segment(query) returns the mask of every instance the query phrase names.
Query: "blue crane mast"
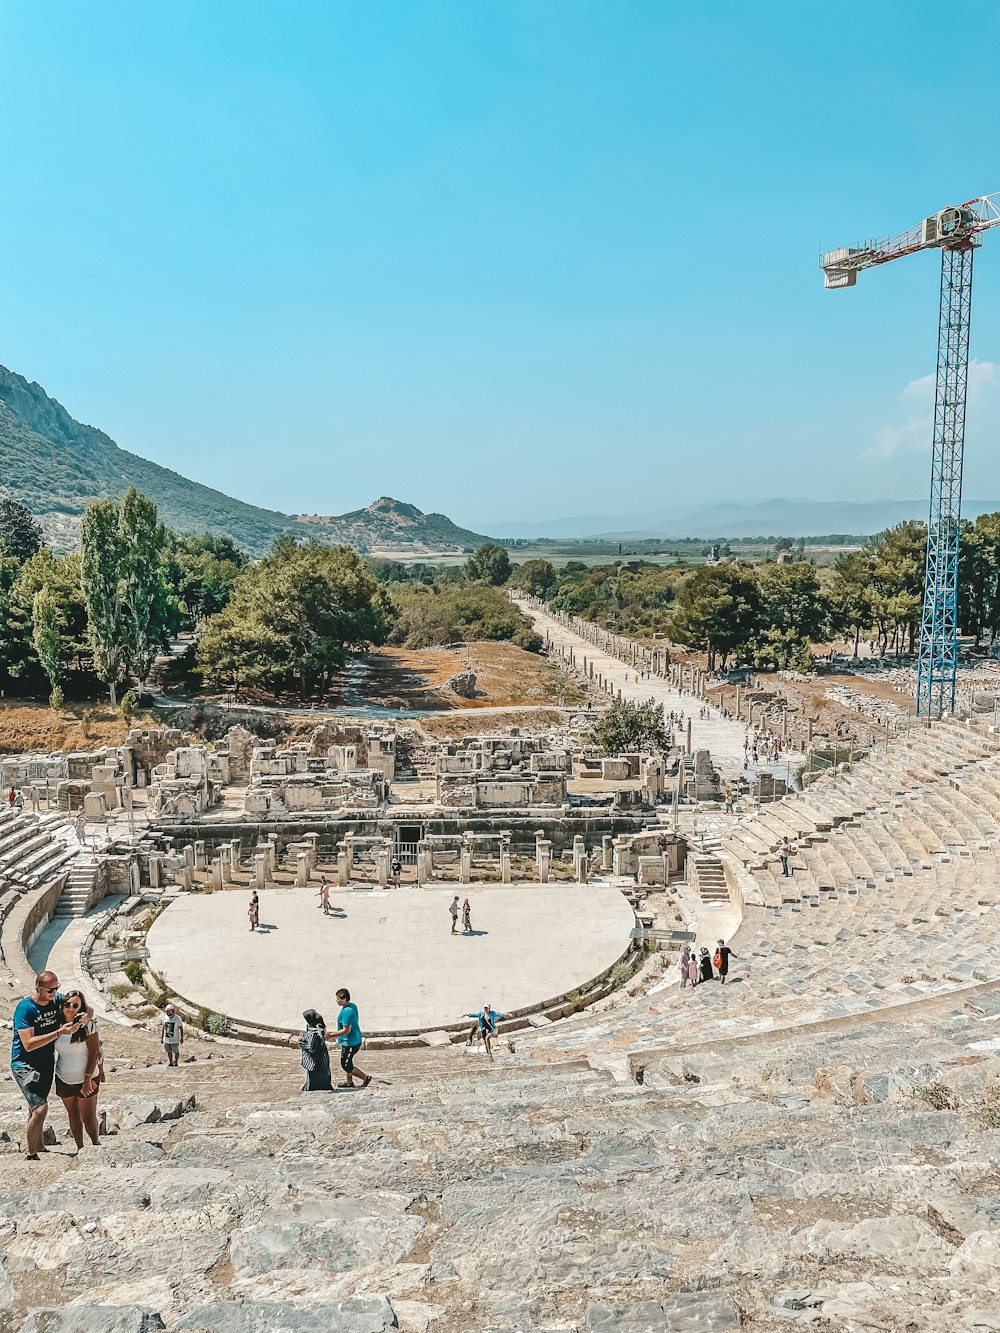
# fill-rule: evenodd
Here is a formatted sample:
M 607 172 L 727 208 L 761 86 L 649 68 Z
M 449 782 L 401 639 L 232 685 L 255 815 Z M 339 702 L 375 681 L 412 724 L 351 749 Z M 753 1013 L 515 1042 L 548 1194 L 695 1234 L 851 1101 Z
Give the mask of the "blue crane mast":
M 940 210 L 900 235 L 873 239 L 827 252 L 819 259 L 827 289 L 855 286 L 859 272 L 921 250 L 936 248 L 942 251 L 937 358 L 927 550 L 917 675 L 916 715 L 935 719 L 955 712 L 958 625 L 957 614 L 958 566 L 973 264 L 981 233 L 1000 223 L 999 193 Z

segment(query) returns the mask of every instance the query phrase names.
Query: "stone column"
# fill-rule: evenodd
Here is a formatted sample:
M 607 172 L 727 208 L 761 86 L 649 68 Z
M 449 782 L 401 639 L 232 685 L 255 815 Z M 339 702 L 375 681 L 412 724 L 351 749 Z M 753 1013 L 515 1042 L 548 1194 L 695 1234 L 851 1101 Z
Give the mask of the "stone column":
M 194 862 L 196 869 L 207 869 L 207 862 L 205 848 L 205 841 L 199 840 L 194 843 Z
M 544 884 L 549 881 L 551 854 L 551 841 L 545 838 L 536 840 L 536 859 L 538 870 L 539 882 Z
M 279 858 L 277 840 L 275 836 L 270 835 L 267 840 L 267 846 L 268 866 L 270 877 L 273 878 L 278 868 L 279 862 Z
M 574 848 L 574 865 L 576 881 L 579 883 L 586 884 L 588 880 L 588 861 L 585 849 L 581 848 Z
M 463 847 L 460 852 L 460 875 L 459 882 L 462 884 L 467 884 L 471 882 L 472 864 L 472 849 L 468 847 Z
M 378 883 L 380 887 L 386 887 L 388 884 L 390 869 L 390 851 L 386 848 L 380 848 L 377 853 L 376 860 L 376 866 Z
M 151 853 L 149 857 L 149 880 L 151 888 L 159 888 L 163 886 L 163 853 Z
M 343 850 L 339 850 L 337 856 L 337 878 L 338 886 L 345 887 L 349 885 L 350 881 L 350 869 L 347 852 Z
M 211 873 L 213 888 L 220 891 L 224 888 L 223 869 L 223 856 L 220 854 L 214 857 L 211 864 Z
M 222 879 L 224 884 L 233 881 L 234 854 L 232 844 L 228 843 L 221 846 L 219 853 Z
M 175 871 L 175 881 L 184 891 L 191 891 L 193 884 L 193 869 L 191 865 L 184 863 Z
M 184 865 L 188 868 L 193 869 L 195 865 L 195 850 L 193 844 L 186 844 L 183 848 L 182 852 Z
M 303 841 L 308 844 L 309 865 L 311 870 L 316 870 L 318 863 L 318 846 L 319 834 L 315 832 L 309 832 L 304 835 Z
M 349 835 L 343 844 L 346 855 L 349 875 L 353 872 L 354 860 L 354 848 L 352 840 Z
M 607 834 L 602 836 L 602 851 L 601 868 L 603 872 L 611 872 L 613 868 L 613 836 Z
M 300 887 L 308 886 L 310 875 L 309 854 L 306 852 L 299 852 L 296 857 L 296 885 Z
M 502 847 L 500 853 L 500 867 L 501 883 L 508 886 L 511 882 L 511 859 L 508 847 Z
M 689 716 L 686 721 L 686 755 L 692 755 L 692 722 Z
M 423 848 L 418 846 L 416 862 L 416 876 L 417 884 L 421 886 L 433 881 L 433 860 L 432 851 L 428 848 Z
M 258 890 L 262 890 L 266 887 L 267 879 L 268 856 L 266 852 L 255 852 L 253 858 L 253 886 Z

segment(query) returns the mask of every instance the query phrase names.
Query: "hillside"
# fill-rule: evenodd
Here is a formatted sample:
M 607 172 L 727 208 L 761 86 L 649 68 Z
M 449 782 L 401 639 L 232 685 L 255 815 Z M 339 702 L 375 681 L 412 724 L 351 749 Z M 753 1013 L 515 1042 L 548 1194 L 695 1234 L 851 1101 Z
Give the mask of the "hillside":
M 484 539 L 454 524 L 442 514 L 425 515 L 413 506 L 383 497 L 365 509 L 343 515 L 308 520 L 250 505 L 120 448 L 108 435 L 94 427 L 80 423 L 38 385 L 0 365 L 0 480 L 5 491 L 30 509 L 41 521 L 47 540 L 61 550 L 75 546 L 82 509 L 94 498 L 121 495 L 131 484 L 155 500 L 162 520 L 178 532 L 227 534 L 255 556 L 264 553 L 281 533 L 332 544 L 344 542 L 363 550 L 430 553 L 479 544 Z
M 338 516 L 297 516 L 301 522 L 310 524 L 322 533 L 338 533 L 336 540 L 372 551 L 411 550 L 415 552 L 443 551 L 449 548 L 473 549 L 487 539 L 481 535 L 458 526 L 445 515 L 437 513 L 426 514 L 414 506 L 388 497 L 381 497 L 370 506 Z

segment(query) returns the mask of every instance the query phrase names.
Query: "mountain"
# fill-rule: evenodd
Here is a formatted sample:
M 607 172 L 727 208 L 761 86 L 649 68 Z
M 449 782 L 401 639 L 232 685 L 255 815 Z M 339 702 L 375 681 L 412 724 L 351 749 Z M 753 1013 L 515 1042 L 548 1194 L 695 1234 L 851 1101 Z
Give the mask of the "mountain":
M 177 532 L 227 534 L 254 556 L 265 553 L 281 533 L 332 544 L 345 542 L 363 550 L 430 553 L 475 546 L 486 540 L 439 514 L 424 515 L 416 507 L 383 497 L 366 509 L 320 519 L 293 516 L 250 505 L 121 448 L 107 435 L 95 427 L 79 423 L 38 385 L 0 365 L 0 488 L 30 509 L 40 519 L 47 541 L 62 550 L 76 545 L 81 511 L 96 497 L 121 496 L 131 484 L 157 502 L 160 519 Z
M 673 538 L 694 537 L 701 538 L 771 536 L 804 537 L 837 534 L 871 535 L 908 519 L 927 520 L 928 500 L 893 500 L 869 502 L 839 501 L 817 501 L 778 499 L 748 504 L 718 503 L 641 519 L 625 528 L 600 533 L 606 539 L 631 540 L 659 537 Z M 994 512 L 998 507 L 995 502 L 967 501 L 963 507 L 964 516 L 970 519 L 983 512 Z
M 586 538 L 620 541 L 625 540 L 702 538 L 707 539 L 764 536 L 812 537 L 833 534 L 871 535 L 907 519 L 926 520 L 929 501 L 925 498 L 917 500 L 892 500 L 869 502 L 776 499 L 748 504 L 716 503 L 617 518 L 588 517 L 490 524 L 490 531 L 504 538 Z M 1000 509 L 999 502 L 964 501 L 962 514 L 968 518 Z
M 367 507 L 337 516 L 297 516 L 299 523 L 312 525 L 313 530 L 323 534 L 320 538 L 344 543 L 375 553 L 409 552 L 430 554 L 450 549 L 471 550 L 489 539 L 453 523 L 447 516 L 437 513 L 425 514 L 415 506 L 387 497 L 381 497 Z

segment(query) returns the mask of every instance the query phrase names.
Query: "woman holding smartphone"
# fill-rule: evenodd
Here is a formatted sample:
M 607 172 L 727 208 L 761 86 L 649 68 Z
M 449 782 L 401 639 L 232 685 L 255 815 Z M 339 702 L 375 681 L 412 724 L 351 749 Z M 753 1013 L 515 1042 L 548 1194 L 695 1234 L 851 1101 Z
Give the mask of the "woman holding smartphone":
M 74 1024 L 73 1032 L 61 1035 L 55 1042 L 55 1087 L 66 1108 L 71 1132 L 78 1150 L 83 1148 L 85 1130 L 94 1146 L 99 1146 L 99 1130 L 97 1110 L 97 1096 L 101 1072 L 100 1067 L 101 1051 L 96 1022 L 88 1012 L 87 1001 L 80 990 L 69 990 L 63 997 L 63 1014 L 65 1022 Z

